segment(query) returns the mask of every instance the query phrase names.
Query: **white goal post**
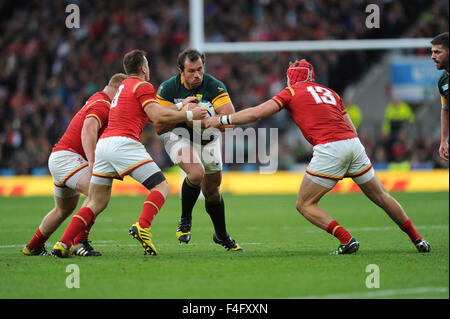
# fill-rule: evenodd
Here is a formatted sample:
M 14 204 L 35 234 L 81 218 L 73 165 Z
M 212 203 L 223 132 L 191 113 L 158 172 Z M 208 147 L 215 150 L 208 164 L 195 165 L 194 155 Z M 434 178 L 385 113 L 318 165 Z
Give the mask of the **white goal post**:
M 202 52 L 209 53 L 226 53 L 249 52 L 265 52 L 288 51 L 316 51 L 339 50 L 382 50 L 424 48 L 431 47 L 430 42 L 433 38 L 410 38 L 388 39 L 372 39 L 350 40 L 323 40 L 301 41 L 271 41 L 249 42 L 222 42 L 218 43 L 212 42 L 205 42 L 204 37 L 204 5 L 203 0 L 190 0 L 189 8 L 190 12 L 190 46 Z

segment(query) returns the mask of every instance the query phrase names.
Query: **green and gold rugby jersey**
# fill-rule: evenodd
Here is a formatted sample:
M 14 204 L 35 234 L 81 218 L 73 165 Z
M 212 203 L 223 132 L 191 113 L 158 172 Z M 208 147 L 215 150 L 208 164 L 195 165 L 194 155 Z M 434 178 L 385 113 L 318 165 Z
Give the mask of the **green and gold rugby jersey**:
M 221 106 L 230 102 L 231 102 L 228 92 L 224 83 L 218 80 L 208 73 L 204 73 L 203 82 L 199 87 L 189 91 L 184 85 L 183 77 L 179 72 L 177 75 L 172 77 L 160 85 L 157 92 L 157 97 L 158 101 L 161 106 L 166 106 L 178 103 L 187 97 L 191 96 L 195 96 L 202 102 L 209 102 L 216 109 Z M 178 127 L 182 127 L 188 129 L 192 142 L 194 133 L 192 128 L 184 123 L 180 123 L 175 126 Z M 206 144 L 216 139 L 218 136 L 210 136 L 210 139 L 201 139 L 201 144 Z
M 438 87 L 441 98 L 442 108 L 448 110 L 449 110 L 449 102 L 448 104 L 449 98 L 449 75 L 445 70 L 438 81 Z

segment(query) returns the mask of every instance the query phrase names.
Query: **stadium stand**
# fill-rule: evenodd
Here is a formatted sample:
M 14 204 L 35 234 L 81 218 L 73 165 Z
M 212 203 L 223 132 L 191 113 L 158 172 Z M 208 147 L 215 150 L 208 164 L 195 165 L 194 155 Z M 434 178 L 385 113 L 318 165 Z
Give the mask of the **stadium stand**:
M 0 1 L 0 142 L 0 174 L 47 174 L 47 159 L 53 145 L 58 140 L 72 117 L 88 96 L 97 90 L 111 74 L 122 71 L 121 58 L 129 49 L 138 48 L 146 50 L 150 56 L 151 80 L 155 87 L 177 72 L 175 65 L 177 53 L 189 44 L 189 28 L 188 1 L 180 0 L 159 1 L 156 8 L 147 1 L 78 1 L 81 13 L 81 26 L 78 30 L 65 28 L 65 1 Z M 389 14 L 382 15 L 382 30 L 364 28 L 366 1 L 323 1 L 294 0 L 280 1 L 262 0 L 240 1 L 223 0 L 219 1 L 205 0 L 205 39 L 210 42 L 239 41 L 387 38 L 404 36 L 413 37 L 432 37 L 448 28 L 448 2 L 442 0 L 424 1 L 420 0 L 380 1 L 376 2 Z M 299 57 L 297 53 L 207 54 L 207 70 L 226 84 L 236 109 L 257 104 L 269 98 L 285 86 L 285 69 L 289 61 Z M 309 59 L 316 67 L 317 80 L 341 93 L 351 84 L 361 80 L 371 66 L 382 58 L 382 52 L 376 51 L 305 52 L 301 57 Z M 284 113 L 258 123 L 258 127 L 279 127 L 279 169 L 293 169 L 308 161 L 311 155 L 311 147 L 292 131 L 292 123 L 288 123 Z M 446 166 L 435 155 L 438 141 L 423 134 L 412 139 L 409 135 L 401 145 L 402 157 L 395 160 L 419 163 L 431 163 L 431 167 Z M 169 167 L 171 163 L 152 127 L 148 126 L 141 138 L 161 168 Z M 366 134 L 363 130 L 361 137 L 372 160 L 377 163 L 385 162 L 387 158 L 381 135 Z M 427 50 L 415 50 L 407 54 L 428 55 Z M 244 169 L 247 165 L 229 165 L 228 169 Z

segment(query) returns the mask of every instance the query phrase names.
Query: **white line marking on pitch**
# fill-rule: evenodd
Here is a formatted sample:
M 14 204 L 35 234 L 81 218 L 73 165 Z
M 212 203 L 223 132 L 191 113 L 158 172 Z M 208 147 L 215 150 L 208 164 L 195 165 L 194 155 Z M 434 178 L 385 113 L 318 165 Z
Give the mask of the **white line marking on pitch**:
M 288 299 L 349 299 L 372 298 L 383 298 L 391 296 L 406 295 L 410 295 L 436 292 L 437 293 L 443 293 L 448 292 L 448 287 L 416 287 L 418 288 L 397 289 L 368 291 L 347 293 L 338 294 L 334 294 L 314 296 L 294 297 Z

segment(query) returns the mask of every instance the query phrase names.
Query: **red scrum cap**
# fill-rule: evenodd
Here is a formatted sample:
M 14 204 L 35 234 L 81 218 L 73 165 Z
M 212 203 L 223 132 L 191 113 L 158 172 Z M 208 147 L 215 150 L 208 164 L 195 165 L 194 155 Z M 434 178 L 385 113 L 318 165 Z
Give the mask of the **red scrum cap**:
M 289 68 L 287 70 L 288 85 L 290 86 L 295 84 L 296 82 L 311 81 L 315 81 L 315 78 L 314 69 L 312 65 L 304 59 L 303 59 L 299 61 L 298 60 L 290 64 Z

